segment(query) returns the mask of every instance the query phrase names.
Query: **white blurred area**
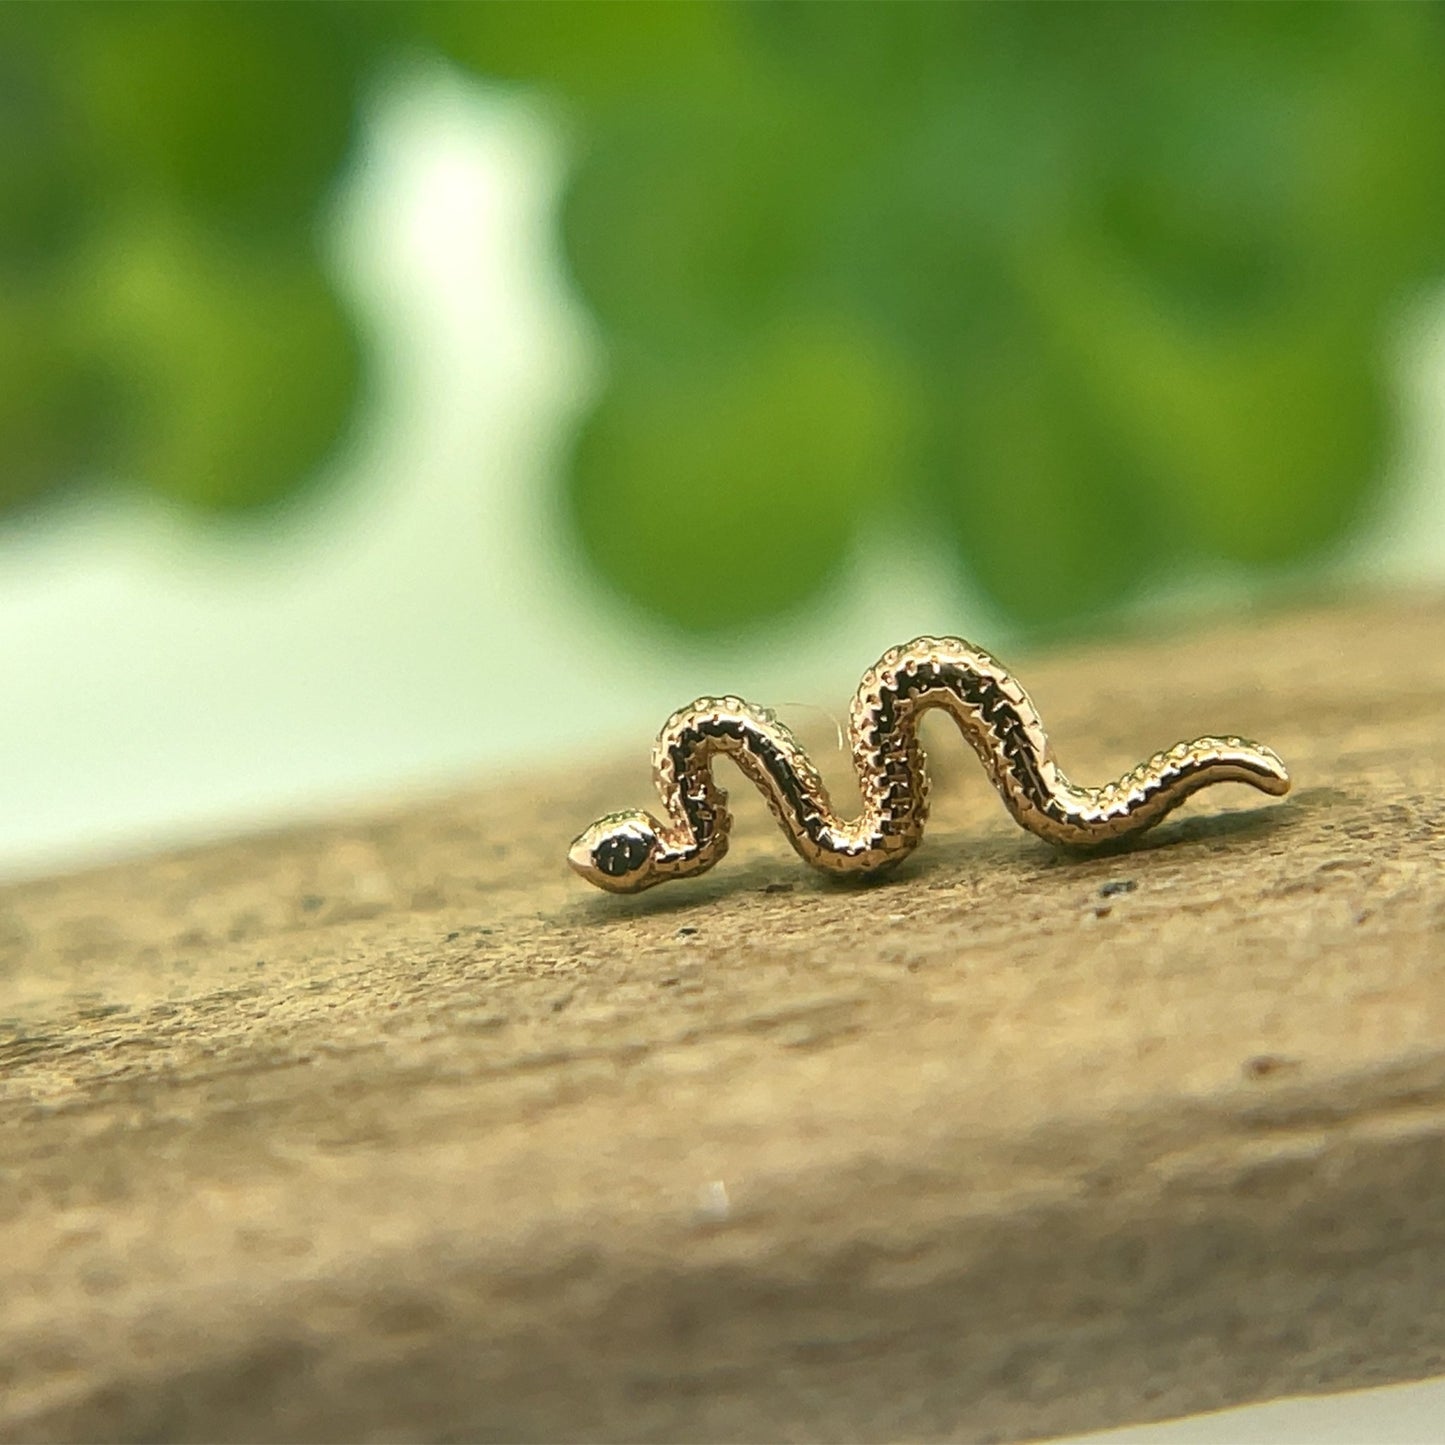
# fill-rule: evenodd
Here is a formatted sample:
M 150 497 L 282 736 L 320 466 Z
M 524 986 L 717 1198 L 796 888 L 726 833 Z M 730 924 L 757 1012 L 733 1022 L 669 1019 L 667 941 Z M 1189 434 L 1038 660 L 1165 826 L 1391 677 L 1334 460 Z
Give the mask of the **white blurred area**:
M 670 708 L 703 691 L 739 691 L 771 699 L 845 699 L 864 664 L 889 644 L 921 631 L 965 631 L 1006 649 L 1009 629 L 939 563 L 881 575 L 859 568 L 803 617 L 736 642 L 703 650 L 648 631 L 561 560 L 549 505 L 569 423 L 594 387 L 604 359 L 584 317 L 569 298 L 553 232 L 565 156 L 560 130 L 536 104 L 438 69 L 414 74 L 379 99 L 356 171 L 337 202 L 335 261 L 382 357 L 363 425 L 338 465 L 344 473 L 277 535 L 222 535 L 138 497 L 102 492 L 0 532 L 0 759 L 0 874 L 11 877 L 363 804 L 543 758 L 551 769 L 615 745 L 643 747 Z M 1409 429 L 1401 486 L 1370 540 L 1340 566 L 1341 580 L 1445 582 L 1445 306 L 1436 306 L 1402 341 L 1401 388 Z M 1445 1386 L 1434 1384 L 1267 1406 L 1090 1438 L 1118 1445 L 1307 1444 L 1445 1440 Z M 700 565 L 679 536 L 678 584 L 699 586 Z
M 1077 1445 L 1439 1445 L 1445 1438 L 1445 1381 L 1436 1380 L 1413 1384 L 1389 1386 L 1345 1394 L 1283 1400 L 1165 1423 L 1110 1430 L 1073 1438 Z
M 560 131 L 537 106 L 438 68 L 399 83 L 379 100 L 353 174 L 338 200 L 333 249 L 338 273 L 381 357 L 362 423 L 328 484 L 278 534 L 224 534 L 136 495 L 104 490 L 0 535 L 0 657 L 7 705 L 0 714 L 0 875 L 8 876 L 318 813 L 539 758 L 555 765 L 618 740 L 646 741 L 678 702 L 711 690 L 803 699 L 853 685 L 864 661 L 904 635 L 966 618 L 993 637 L 944 572 L 853 580 L 792 625 L 707 653 L 645 628 L 565 563 L 550 513 L 569 422 L 589 395 L 602 361 L 584 315 L 569 298 L 553 229 L 564 160 Z M 704 571 L 679 538 L 678 584 L 701 585 Z

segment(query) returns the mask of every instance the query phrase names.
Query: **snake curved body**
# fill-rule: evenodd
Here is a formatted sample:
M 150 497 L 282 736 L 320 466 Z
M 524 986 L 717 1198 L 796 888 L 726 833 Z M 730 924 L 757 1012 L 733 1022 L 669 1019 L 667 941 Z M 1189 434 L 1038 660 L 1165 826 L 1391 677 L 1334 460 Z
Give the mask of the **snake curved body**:
M 851 704 L 848 732 L 864 805 L 856 818 L 839 817 L 815 766 L 793 734 L 771 712 L 736 697 L 702 698 L 670 717 L 659 734 L 652 759 L 664 817 L 643 812 L 609 813 L 573 843 L 568 862 L 589 881 L 609 891 L 628 893 L 709 870 L 726 854 L 731 823 L 726 793 L 714 777 L 713 758 L 726 755 L 760 788 L 796 851 L 807 863 L 832 873 L 866 875 L 894 866 L 919 846 L 927 817 L 929 782 L 917 724 L 927 709 L 941 709 L 954 718 L 1017 823 L 1050 843 L 1087 849 L 1147 830 L 1197 790 L 1218 782 L 1244 782 L 1275 796 L 1288 791 L 1289 775 L 1274 751 L 1238 737 L 1202 737 L 1156 754 L 1120 778 L 1097 788 L 1074 785 L 1059 768 L 1036 709 L 1019 683 L 988 653 L 959 638 L 922 637 L 889 651 L 865 674 Z

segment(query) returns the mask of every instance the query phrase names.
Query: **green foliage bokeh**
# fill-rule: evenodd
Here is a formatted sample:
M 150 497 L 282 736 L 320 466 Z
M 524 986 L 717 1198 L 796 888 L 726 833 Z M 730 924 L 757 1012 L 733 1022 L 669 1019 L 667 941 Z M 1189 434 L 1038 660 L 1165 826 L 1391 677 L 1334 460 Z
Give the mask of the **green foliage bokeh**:
M 1380 362 L 1397 307 L 1440 273 L 1445 253 L 1445 18 L 1437 3 L 1172 5 L 691 3 L 25 4 L 0 2 L 0 505 L 18 506 L 84 475 L 111 475 L 214 514 L 273 504 L 312 478 L 347 423 L 364 357 L 316 253 L 316 224 L 352 146 L 360 97 L 399 53 L 432 51 L 499 82 L 543 88 L 567 109 L 578 145 L 560 220 L 571 273 L 608 346 L 609 383 L 579 432 L 562 498 L 581 552 L 614 588 L 651 614 L 693 631 L 729 629 L 805 602 L 884 518 L 942 536 L 961 567 L 1021 624 L 1042 627 L 1105 613 L 1165 569 L 1224 560 L 1264 573 L 1321 555 L 1355 524 L 1383 472 L 1392 430 Z M 694 556 L 704 549 L 728 596 L 697 587 Z

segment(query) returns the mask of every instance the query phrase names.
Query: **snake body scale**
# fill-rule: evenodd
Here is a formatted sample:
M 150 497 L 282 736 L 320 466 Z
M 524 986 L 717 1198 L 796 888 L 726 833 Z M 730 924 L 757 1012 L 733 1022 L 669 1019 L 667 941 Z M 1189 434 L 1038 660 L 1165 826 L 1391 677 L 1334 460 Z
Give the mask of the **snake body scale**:
M 843 819 L 834 809 L 818 771 L 794 735 L 773 713 L 733 696 L 701 698 L 668 718 L 654 747 L 653 764 L 663 817 L 640 811 L 612 813 L 596 821 L 573 842 L 568 861 L 585 879 L 610 892 L 629 893 L 710 870 L 726 853 L 731 822 L 726 794 L 713 775 L 713 758 L 727 756 L 760 788 L 796 852 L 812 866 L 837 874 L 870 875 L 898 864 L 920 844 L 927 816 L 929 781 L 917 727 L 923 712 L 937 707 L 952 716 L 1018 824 L 1050 843 L 1084 849 L 1135 835 L 1154 825 L 1193 793 L 1217 782 L 1243 782 L 1277 797 L 1289 791 L 1289 774 L 1274 751 L 1238 737 L 1202 737 L 1157 753 L 1117 780 L 1096 788 L 1074 785 L 1059 768 L 1036 709 L 1020 684 L 988 653 L 959 638 L 922 637 L 886 652 L 864 676 L 850 706 L 849 736 L 864 806 L 857 818 Z

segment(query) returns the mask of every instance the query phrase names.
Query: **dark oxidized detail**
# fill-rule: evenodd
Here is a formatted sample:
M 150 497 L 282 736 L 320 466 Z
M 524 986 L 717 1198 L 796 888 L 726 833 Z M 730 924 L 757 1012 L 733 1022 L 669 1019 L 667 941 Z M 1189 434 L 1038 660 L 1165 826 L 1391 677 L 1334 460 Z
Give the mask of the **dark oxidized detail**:
M 1118 840 L 1151 827 L 1194 792 L 1215 782 L 1244 782 L 1275 796 L 1288 792 L 1289 776 L 1274 751 L 1236 737 L 1204 737 L 1155 755 L 1121 778 L 1096 789 L 1076 786 L 1059 770 L 1036 710 L 1022 688 L 992 656 L 960 639 L 923 637 L 886 653 L 864 677 L 851 705 L 849 734 L 863 799 L 863 812 L 851 822 L 836 815 L 817 770 L 792 733 L 772 713 L 735 697 L 703 698 L 671 716 L 660 733 L 652 759 L 665 819 L 641 811 L 613 814 L 598 820 L 574 842 L 568 860 L 583 877 L 609 891 L 628 893 L 708 870 L 725 855 L 731 821 L 726 794 L 713 777 L 712 758 L 725 754 L 760 788 L 800 857 L 817 868 L 847 874 L 870 874 L 895 865 L 919 845 L 927 815 L 929 781 L 916 727 L 923 712 L 936 707 L 952 715 L 1019 825 L 1052 843 L 1084 848 Z

